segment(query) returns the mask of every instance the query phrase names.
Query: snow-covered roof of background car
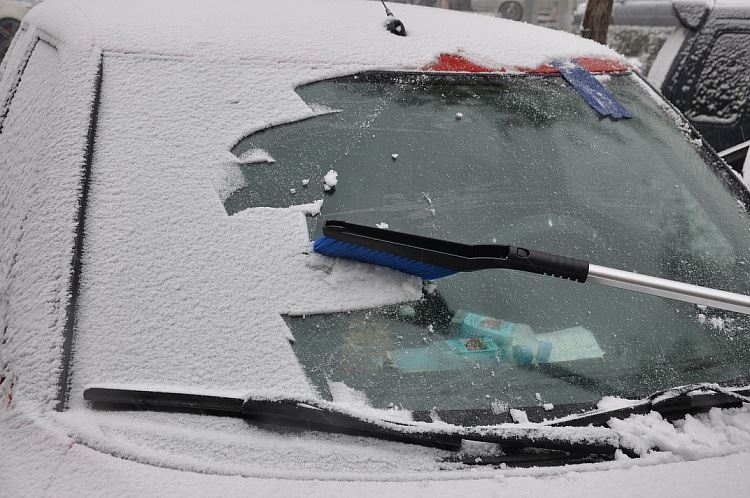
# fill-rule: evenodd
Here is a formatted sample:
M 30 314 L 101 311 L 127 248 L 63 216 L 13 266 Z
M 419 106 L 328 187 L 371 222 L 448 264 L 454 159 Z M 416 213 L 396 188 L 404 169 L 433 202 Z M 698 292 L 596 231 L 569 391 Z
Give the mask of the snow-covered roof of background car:
M 324 64 L 354 63 L 396 69 L 417 69 L 429 63 L 442 53 L 460 54 L 476 63 L 491 67 L 535 66 L 555 58 L 593 57 L 598 58 L 616 58 L 617 54 L 603 45 L 566 33 L 503 19 L 408 5 L 394 5 L 395 13 L 405 24 L 409 36 L 401 37 L 388 33 L 384 27 L 385 13 L 380 2 L 348 0 L 322 0 L 301 2 L 290 0 L 251 2 L 244 0 L 222 0 L 221 7 L 191 0 L 164 0 L 157 2 L 145 0 L 101 4 L 95 0 L 50 0 L 38 5 L 28 16 L 26 20 L 63 42 L 94 46 L 104 51 L 235 60 L 268 60 L 276 62 L 312 62 Z

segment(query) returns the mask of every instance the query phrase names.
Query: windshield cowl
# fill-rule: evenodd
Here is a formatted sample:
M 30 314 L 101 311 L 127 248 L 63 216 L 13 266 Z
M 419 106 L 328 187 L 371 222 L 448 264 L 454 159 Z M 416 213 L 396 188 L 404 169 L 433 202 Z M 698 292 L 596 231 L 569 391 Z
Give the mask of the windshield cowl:
M 435 447 L 450 451 L 459 451 L 464 440 L 498 444 L 506 451 L 531 447 L 553 451 L 591 452 L 613 456 L 618 450 L 636 456 L 631 450 L 622 444 L 618 435 L 612 429 L 597 427 L 574 428 L 560 427 L 549 427 L 542 424 L 504 424 L 489 426 L 459 426 L 436 420 L 429 422 L 406 420 L 401 413 L 388 418 L 378 417 L 369 412 L 318 399 L 302 399 L 258 397 L 236 398 L 179 392 L 108 387 L 104 385 L 88 386 L 84 391 L 84 397 L 98 409 L 123 409 L 182 411 L 239 416 L 263 424 L 294 427 L 317 431 L 357 435 Z
M 737 407 L 749 401 L 750 386 L 739 388 L 727 388 L 712 384 L 693 384 L 658 392 L 642 400 L 620 400 L 622 407 L 598 410 L 540 423 L 523 423 L 474 426 L 460 426 L 443 422 L 432 412 L 430 422 L 418 420 L 425 414 L 383 413 L 387 410 L 367 411 L 324 400 L 257 397 L 238 398 L 181 392 L 135 389 L 119 386 L 115 388 L 102 385 L 86 387 L 84 397 L 98 409 L 117 408 L 135 408 L 140 410 L 193 411 L 209 414 L 235 415 L 259 424 L 362 436 L 433 447 L 457 453 L 466 442 L 497 444 L 502 450 L 503 458 L 464 459 L 461 455 L 449 460 L 487 464 L 511 463 L 528 465 L 544 461 L 551 462 L 588 461 L 592 458 L 613 459 L 618 453 L 637 458 L 639 451 L 616 431 L 606 427 L 599 427 L 613 418 L 623 418 L 652 411 L 674 418 L 713 407 Z M 531 458 L 528 451 L 532 448 L 542 452 Z

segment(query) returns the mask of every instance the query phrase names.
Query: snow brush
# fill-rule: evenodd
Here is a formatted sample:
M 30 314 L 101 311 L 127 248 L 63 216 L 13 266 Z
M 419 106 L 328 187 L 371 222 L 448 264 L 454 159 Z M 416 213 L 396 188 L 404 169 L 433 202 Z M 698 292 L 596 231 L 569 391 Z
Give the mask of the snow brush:
M 697 304 L 743 313 L 750 314 L 750 296 L 743 295 L 591 264 L 587 261 L 509 245 L 488 244 L 484 245 L 470 245 L 338 221 L 329 220 L 325 224 L 322 237 L 314 242 L 314 251 L 322 255 L 345 258 L 387 267 L 428 280 L 439 279 L 456 273 L 490 269 L 509 269 L 564 278 L 582 283 L 591 282 Z

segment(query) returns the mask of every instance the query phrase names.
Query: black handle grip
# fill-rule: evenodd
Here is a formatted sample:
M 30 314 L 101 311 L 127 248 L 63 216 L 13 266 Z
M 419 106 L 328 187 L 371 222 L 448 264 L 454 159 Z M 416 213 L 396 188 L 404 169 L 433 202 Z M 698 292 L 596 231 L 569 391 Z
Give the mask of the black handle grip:
M 328 220 L 323 229 L 324 235 L 331 238 L 416 261 L 450 269 L 459 272 L 475 271 L 496 268 L 510 269 L 555 276 L 584 283 L 588 275 L 589 263 L 582 260 L 514 246 L 493 244 L 477 245 L 470 245 L 354 224 L 340 221 Z
M 507 259 L 509 269 L 510 268 L 540 274 L 549 275 L 566 279 L 574 280 L 582 283 L 586 281 L 589 269 L 589 262 L 582 260 L 519 247 L 509 246 L 509 251 Z

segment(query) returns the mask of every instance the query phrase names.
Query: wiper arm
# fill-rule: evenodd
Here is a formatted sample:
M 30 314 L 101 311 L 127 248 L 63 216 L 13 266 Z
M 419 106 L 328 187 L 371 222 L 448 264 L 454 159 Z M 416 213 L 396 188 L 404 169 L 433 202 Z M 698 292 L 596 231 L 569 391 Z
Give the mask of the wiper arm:
M 618 449 L 633 457 L 638 456 L 628 447 L 623 445 L 619 435 L 610 429 L 598 427 L 573 428 L 540 426 L 518 427 L 510 425 L 465 427 L 436 422 L 403 421 L 372 416 L 366 413 L 348 410 L 328 401 L 309 399 L 236 398 L 187 393 L 92 386 L 84 390 L 84 399 L 91 401 L 98 407 L 121 406 L 150 410 L 207 411 L 216 414 L 237 416 L 258 422 L 332 433 L 339 433 L 370 437 L 457 451 L 464 440 L 499 444 L 505 453 L 511 455 L 515 452 L 528 448 L 581 455 L 601 455 L 603 459 L 612 459 Z
M 687 414 L 702 412 L 714 407 L 721 408 L 740 407 L 744 403 L 750 403 L 750 386 L 739 388 L 729 388 L 720 386 L 716 384 L 703 383 L 680 386 L 657 392 L 640 400 L 635 400 L 626 406 L 611 409 L 595 410 L 555 420 L 548 425 L 553 426 L 604 426 L 612 418 L 626 418 L 631 415 L 644 414 L 653 411 L 660 413 L 666 419 L 682 418 Z

